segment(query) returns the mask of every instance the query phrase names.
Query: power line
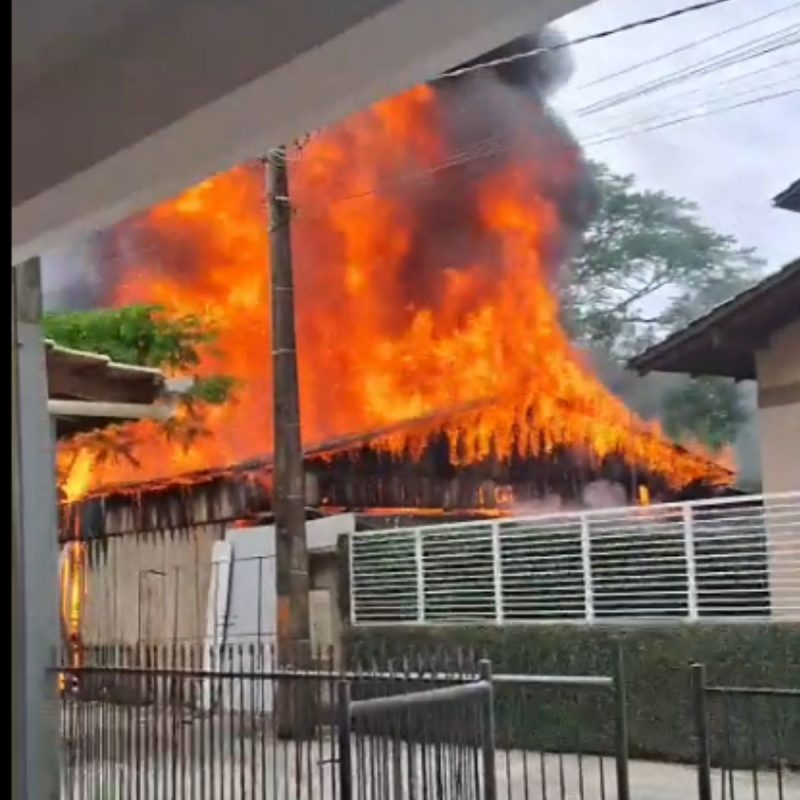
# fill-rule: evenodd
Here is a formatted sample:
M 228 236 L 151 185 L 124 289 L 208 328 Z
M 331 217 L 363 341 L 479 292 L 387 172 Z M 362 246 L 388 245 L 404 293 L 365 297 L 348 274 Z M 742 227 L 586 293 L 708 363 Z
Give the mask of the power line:
M 728 93 L 720 93 L 719 91 L 692 101 L 692 103 L 706 104 L 721 101 L 726 101 L 752 93 L 772 88 L 800 78 L 800 73 L 794 72 L 787 75 Z M 671 114 L 682 113 L 685 109 L 678 105 L 678 107 L 668 108 L 663 108 L 654 116 L 635 119 L 627 118 L 619 120 L 619 126 L 623 129 L 656 119 L 663 119 L 665 114 Z M 666 98 L 662 101 L 662 105 L 671 103 L 673 101 L 690 97 L 705 92 L 710 88 L 717 90 L 722 89 L 734 83 L 735 78 L 712 87 L 703 86 L 696 89 Z M 749 77 L 765 70 L 756 70 L 739 77 Z
M 584 89 L 629 73 L 642 67 L 651 65 L 671 56 L 680 53 L 728 34 L 745 28 L 779 14 L 800 6 L 800 2 L 796 2 L 789 5 L 762 15 L 688 43 L 645 60 L 638 62 L 616 71 L 599 77 L 573 88 L 577 90 Z
M 504 144 L 495 136 L 490 135 L 439 163 L 358 192 L 327 199 L 326 204 L 345 202 L 371 196 L 396 186 L 416 182 L 442 171 L 526 147 L 518 142 Z M 688 70 L 705 70 L 700 74 L 706 74 L 712 67 L 719 68 L 799 42 L 791 39 L 798 27 L 790 28 L 745 43 L 685 69 L 669 73 L 656 81 L 660 85 L 651 89 L 649 83 L 632 91 L 643 94 L 684 79 L 682 75 Z M 784 97 L 800 90 L 790 90 L 766 95 L 714 109 L 702 108 L 674 119 L 656 116 L 635 121 L 633 125 L 620 127 L 591 135 L 581 144 L 593 146 L 652 131 L 739 108 Z M 443 77 L 453 77 L 480 69 L 509 63 L 545 52 L 553 51 L 664 21 L 691 12 L 723 4 L 731 0 L 708 0 L 658 16 L 648 18 L 558 44 L 448 72 Z M 705 41 L 799 5 L 789 6 L 701 40 Z M 161 250 L 145 248 L 137 251 L 134 257 L 158 256 Z M 121 255 L 103 260 L 103 266 L 129 260 L 129 256 Z M 302 161 L 299 151 L 295 156 L 282 156 L 284 163 Z M 699 43 L 698 41 L 658 57 L 654 61 Z M 606 103 L 601 110 L 612 107 L 613 96 L 597 102 Z M 591 105 L 577 111 L 586 114 L 595 113 Z M 739 95 L 758 89 L 769 88 L 770 84 L 759 87 L 752 87 Z M 304 211 L 298 215 L 306 218 L 318 215 Z M 623 71 L 629 71 L 648 62 L 642 62 Z M 635 127 L 648 122 L 657 123 L 644 127 Z M 778 65 L 772 65 L 752 73 L 764 71 Z M 671 114 L 682 113 L 680 109 L 674 109 Z M 729 60 L 717 66 L 726 56 Z M 771 45 L 767 51 L 765 45 Z
M 777 32 L 757 38 L 716 55 L 680 69 L 588 104 L 575 110 L 580 115 L 596 113 L 687 80 L 709 74 L 745 61 L 760 57 L 784 48 L 800 43 L 800 25 L 794 25 Z
M 754 104 L 780 98 L 795 93 L 800 89 L 792 89 L 749 99 L 749 100 L 715 109 L 707 109 L 703 106 L 695 112 L 687 113 L 677 119 L 663 121 L 645 128 L 632 128 L 628 130 L 614 130 L 593 134 L 602 137 L 595 141 L 581 142 L 586 146 L 593 146 L 629 136 L 651 131 Z M 407 174 L 396 181 L 389 183 L 385 183 L 360 193 L 331 198 L 326 201 L 327 204 L 345 202 L 377 194 L 386 189 L 404 183 L 420 180 L 431 174 L 442 170 L 464 165 L 468 163 L 521 149 L 525 149 L 526 145 L 515 143 L 507 143 L 480 154 L 446 163 L 435 165 L 429 169 Z M 307 216 L 304 212 L 301 216 Z
M 659 102 L 670 102 L 682 98 L 693 96 L 708 90 L 709 88 L 717 89 L 726 87 L 743 80 L 785 66 L 792 66 L 796 64 L 800 64 L 800 59 L 785 59 L 765 66 L 735 75 L 722 82 L 712 84 L 710 88 L 708 84 L 702 85 L 696 88 L 670 95 L 665 98 L 658 98 Z
M 584 146 L 588 147 L 595 146 L 642 133 L 650 132 L 682 123 L 714 115 L 736 109 L 777 99 L 800 92 L 800 87 L 754 98 L 748 100 L 722 107 L 688 114 L 684 116 L 647 127 L 625 131 L 617 135 L 609 136 L 592 141 L 584 141 Z M 606 134 L 597 134 L 602 137 Z
M 709 109 L 704 106 L 697 107 L 675 119 L 655 117 L 645 121 L 655 123 L 644 127 L 617 128 L 590 134 L 581 142 L 584 147 L 592 147 L 637 135 L 654 131 L 733 110 L 782 98 L 800 92 L 800 87 L 765 95 L 717 108 Z M 515 142 L 502 144 L 490 149 L 478 150 L 471 154 L 466 151 L 463 157 L 450 159 L 426 169 L 407 173 L 390 182 L 386 182 L 361 192 L 325 199 L 326 206 L 370 197 L 397 186 L 422 180 L 437 172 L 514 151 L 526 149 L 526 145 Z M 305 209 L 296 216 L 306 220 L 321 217 L 320 209 Z M 155 249 L 137 251 L 136 256 L 141 257 L 149 254 L 158 255 L 160 251 Z M 124 260 L 124 257 L 103 260 L 103 266 Z M 671 113 L 682 113 L 678 110 Z
M 448 70 L 438 77 L 441 79 L 457 77 L 480 70 L 512 63 L 546 53 L 558 51 L 573 46 L 609 37 L 621 33 L 652 25 L 685 15 L 685 14 L 721 5 L 732 0 L 706 0 L 701 2 L 656 16 L 641 19 L 612 28 L 563 42 L 533 49 L 528 51 Z

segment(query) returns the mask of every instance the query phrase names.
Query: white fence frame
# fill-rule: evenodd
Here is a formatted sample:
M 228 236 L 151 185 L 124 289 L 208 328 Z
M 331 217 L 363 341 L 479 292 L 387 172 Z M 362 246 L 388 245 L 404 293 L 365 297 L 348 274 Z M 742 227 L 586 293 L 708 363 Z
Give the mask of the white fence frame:
M 722 620 L 729 622 L 759 619 L 800 620 L 800 495 L 800 491 L 675 503 L 558 513 L 358 532 L 349 535 L 350 619 L 353 625 L 386 625 L 543 623 L 688 622 Z

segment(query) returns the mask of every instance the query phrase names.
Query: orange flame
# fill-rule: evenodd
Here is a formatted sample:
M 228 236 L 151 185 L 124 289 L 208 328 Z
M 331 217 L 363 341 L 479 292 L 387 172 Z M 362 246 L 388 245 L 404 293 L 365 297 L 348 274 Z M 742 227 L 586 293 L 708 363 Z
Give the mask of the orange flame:
M 74 659 L 79 658 L 81 639 L 82 612 L 85 593 L 85 543 L 78 541 L 71 541 L 66 544 L 62 551 L 62 559 L 60 579 L 61 619 L 66 641 L 71 656 L 72 666 L 78 666 Z
M 423 172 L 448 157 L 438 93 L 427 86 L 375 106 L 314 139 L 290 166 L 292 196 L 299 212 L 293 227 L 303 434 L 306 443 L 385 425 L 489 397 L 492 403 L 453 416 L 446 424 L 456 462 L 471 463 L 489 456 L 547 453 L 560 446 L 579 448 L 599 459 L 617 452 L 632 465 L 661 474 L 676 488 L 697 479 L 726 480 L 703 459 L 675 448 L 657 426 L 638 420 L 620 400 L 609 393 L 576 352 L 561 325 L 547 265 L 565 237 L 556 206 L 541 189 L 544 178 L 569 180 L 578 156 L 562 151 L 549 163 L 506 155 L 475 179 L 468 224 L 479 231 L 479 247 L 449 248 L 436 264 L 430 249 L 417 260 L 420 232 L 435 227 L 440 237 L 458 237 L 462 220 L 437 217 L 438 207 L 419 208 L 418 198 L 438 176 Z M 236 402 L 205 411 L 204 423 L 214 434 L 186 448 L 167 440 L 151 422 L 138 423 L 137 463 L 109 460 L 97 464 L 64 449 L 61 460 L 68 499 L 115 484 L 169 478 L 195 470 L 224 466 L 270 453 L 272 439 L 268 235 L 261 168 L 242 167 L 202 183 L 129 224 L 126 233 L 158 244 L 131 255 L 111 299 L 116 306 L 140 302 L 157 303 L 176 313 L 204 313 L 220 333 L 216 351 L 206 353 L 200 373 L 228 373 L 243 382 Z M 394 451 L 409 444 L 406 435 L 387 436 L 379 445 Z M 412 436 L 412 449 L 421 450 L 429 430 Z M 420 177 L 398 185 L 398 174 L 408 174 L 410 166 Z

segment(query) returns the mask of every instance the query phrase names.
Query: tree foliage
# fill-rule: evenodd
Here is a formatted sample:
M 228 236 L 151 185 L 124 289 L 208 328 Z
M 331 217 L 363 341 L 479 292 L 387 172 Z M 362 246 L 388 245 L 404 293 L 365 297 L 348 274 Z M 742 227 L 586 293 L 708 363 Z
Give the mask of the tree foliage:
M 567 324 L 578 340 L 608 350 L 622 360 L 628 358 L 670 332 L 681 327 L 758 280 L 763 264 L 750 249 L 740 248 L 732 237 L 721 235 L 704 226 L 698 219 L 696 205 L 660 192 L 636 190 L 632 176 L 616 175 L 601 165 L 593 165 L 600 197 L 597 213 L 585 236 L 583 250 L 575 259 L 562 292 Z
M 75 312 L 50 312 L 43 317 L 43 334 L 64 347 L 103 354 L 117 362 L 160 368 L 172 373 L 189 374 L 200 365 L 204 349 L 212 347 L 217 335 L 212 326 L 197 315 L 169 315 L 159 306 L 140 305 L 116 309 L 103 309 Z M 181 411 L 158 425 L 166 438 L 185 447 L 210 434 L 204 423 L 203 409 L 208 405 L 219 405 L 231 400 L 236 381 L 228 375 L 194 376 L 194 383 L 181 398 Z M 137 465 L 135 452 L 139 441 L 137 428 L 122 424 L 76 436 L 72 442 L 61 443 L 63 451 L 73 450 L 75 455 L 84 447 L 90 447 L 97 462 L 121 458 Z M 68 475 L 71 461 L 67 458 L 61 465 Z
M 591 350 L 603 352 L 621 363 L 759 280 L 763 264 L 750 249 L 740 248 L 734 238 L 714 232 L 699 221 L 696 205 L 660 192 L 637 190 L 633 177 L 614 174 L 602 165 L 592 165 L 600 195 L 597 213 L 586 234 L 582 251 L 577 255 L 562 287 L 562 303 L 566 323 L 576 341 Z M 717 378 L 684 379 L 662 394 L 661 417 L 668 431 L 677 438 L 695 438 L 714 448 L 733 442 L 739 425 L 748 417 L 735 386 L 728 380 Z
M 64 347 L 103 354 L 120 363 L 160 368 L 186 374 L 200 364 L 202 349 L 212 346 L 217 336 L 216 331 L 199 315 L 168 315 L 160 306 L 146 305 L 135 305 L 118 309 L 102 309 L 73 312 L 50 312 L 43 316 L 43 334 Z M 219 375 L 201 378 L 197 377 L 185 400 L 221 404 L 228 399 L 235 383 L 229 376 Z
M 43 316 L 43 329 L 45 336 L 64 346 L 86 351 L 102 353 L 117 362 L 145 366 L 184 369 L 196 366 L 200 360 L 198 348 L 214 341 L 216 335 L 197 315 L 167 316 L 159 306 L 135 305 L 123 308 L 70 312 L 50 312 Z

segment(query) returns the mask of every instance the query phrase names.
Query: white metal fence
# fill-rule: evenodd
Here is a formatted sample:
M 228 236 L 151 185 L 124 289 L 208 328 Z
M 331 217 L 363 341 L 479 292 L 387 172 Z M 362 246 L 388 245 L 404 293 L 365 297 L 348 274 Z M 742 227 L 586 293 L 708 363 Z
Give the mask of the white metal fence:
M 589 622 L 659 619 L 682 621 L 771 617 L 800 620 L 800 492 L 552 514 L 530 517 L 361 532 L 350 535 L 350 612 L 353 625 L 548 622 Z

